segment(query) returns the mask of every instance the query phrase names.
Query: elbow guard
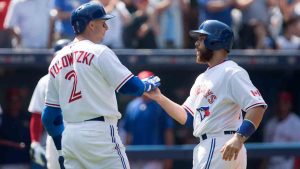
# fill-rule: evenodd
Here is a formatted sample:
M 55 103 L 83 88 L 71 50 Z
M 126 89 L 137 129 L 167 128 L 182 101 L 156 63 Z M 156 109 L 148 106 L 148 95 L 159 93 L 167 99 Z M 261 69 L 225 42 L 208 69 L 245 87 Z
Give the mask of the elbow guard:
M 43 111 L 42 114 L 42 121 L 45 128 L 49 134 L 50 136 L 55 137 L 61 135 L 64 129 L 63 119 L 61 109 L 59 108 L 52 107 L 46 106 Z
M 123 94 L 131 95 L 136 96 L 141 96 L 144 92 L 144 84 L 138 77 L 134 76 L 128 80 L 120 89 L 119 92 Z

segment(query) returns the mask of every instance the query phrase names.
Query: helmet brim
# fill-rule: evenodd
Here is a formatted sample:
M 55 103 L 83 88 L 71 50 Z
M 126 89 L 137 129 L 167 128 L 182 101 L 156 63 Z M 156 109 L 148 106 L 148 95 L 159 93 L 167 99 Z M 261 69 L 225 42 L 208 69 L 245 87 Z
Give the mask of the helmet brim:
M 115 17 L 114 15 L 107 14 L 105 15 L 98 19 L 104 20 L 108 20 L 111 19 Z
M 197 38 L 201 35 L 207 35 L 211 34 L 203 30 L 191 30 L 189 33 L 190 36 L 194 38 Z

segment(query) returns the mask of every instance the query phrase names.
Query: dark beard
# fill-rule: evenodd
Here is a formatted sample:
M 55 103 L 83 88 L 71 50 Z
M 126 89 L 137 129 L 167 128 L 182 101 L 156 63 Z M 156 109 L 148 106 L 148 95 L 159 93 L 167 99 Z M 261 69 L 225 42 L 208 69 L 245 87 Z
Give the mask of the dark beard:
M 213 55 L 213 51 L 209 49 L 205 48 L 206 49 L 200 49 L 200 56 L 197 56 L 196 62 L 199 63 L 206 63 L 210 61 L 212 59 Z

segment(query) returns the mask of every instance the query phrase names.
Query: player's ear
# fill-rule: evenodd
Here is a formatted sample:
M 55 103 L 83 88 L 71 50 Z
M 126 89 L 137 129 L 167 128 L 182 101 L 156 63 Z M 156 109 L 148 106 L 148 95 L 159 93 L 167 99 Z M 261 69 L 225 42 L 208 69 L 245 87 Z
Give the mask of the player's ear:
M 88 26 L 93 32 L 95 28 L 95 22 L 94 21 L 90 21 L 88 24 Z
M 109 28 L 106 22 L 104 20 L 103 24 L 103 28 L 107 29 L 108 31 Z

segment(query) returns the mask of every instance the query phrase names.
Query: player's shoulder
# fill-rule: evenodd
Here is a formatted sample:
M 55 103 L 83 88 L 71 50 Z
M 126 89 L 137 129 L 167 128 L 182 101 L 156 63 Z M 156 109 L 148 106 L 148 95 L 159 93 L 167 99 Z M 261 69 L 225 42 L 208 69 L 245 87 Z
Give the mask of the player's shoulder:
M 39 82 L 47 82 L 49 78 L 49 74 L 48 74 L 44 75 L 44 76 L 40 78 Z
M 81 46 L 83 49 L 81 50 L 87 50 L 97 55 L 98 56 L 113 54 L 115 53 L 107 46 L 102 44 L 100 44 L 94 43 L 88 40 L 84 41 L 83 41 Z
M 37 86 L 46 86 L 48 82 L 49 78 L 49 74 L 44 75 L 42 78 L 40 78 L 37 84 Z
M 224 64 L 224 73 L 227 74 L 231 74 L 231 75 L 242 72 L 243 73 L 247 73 L 245 69 L 240 66 L 235 62 L 231 60 L 227 60 Z

